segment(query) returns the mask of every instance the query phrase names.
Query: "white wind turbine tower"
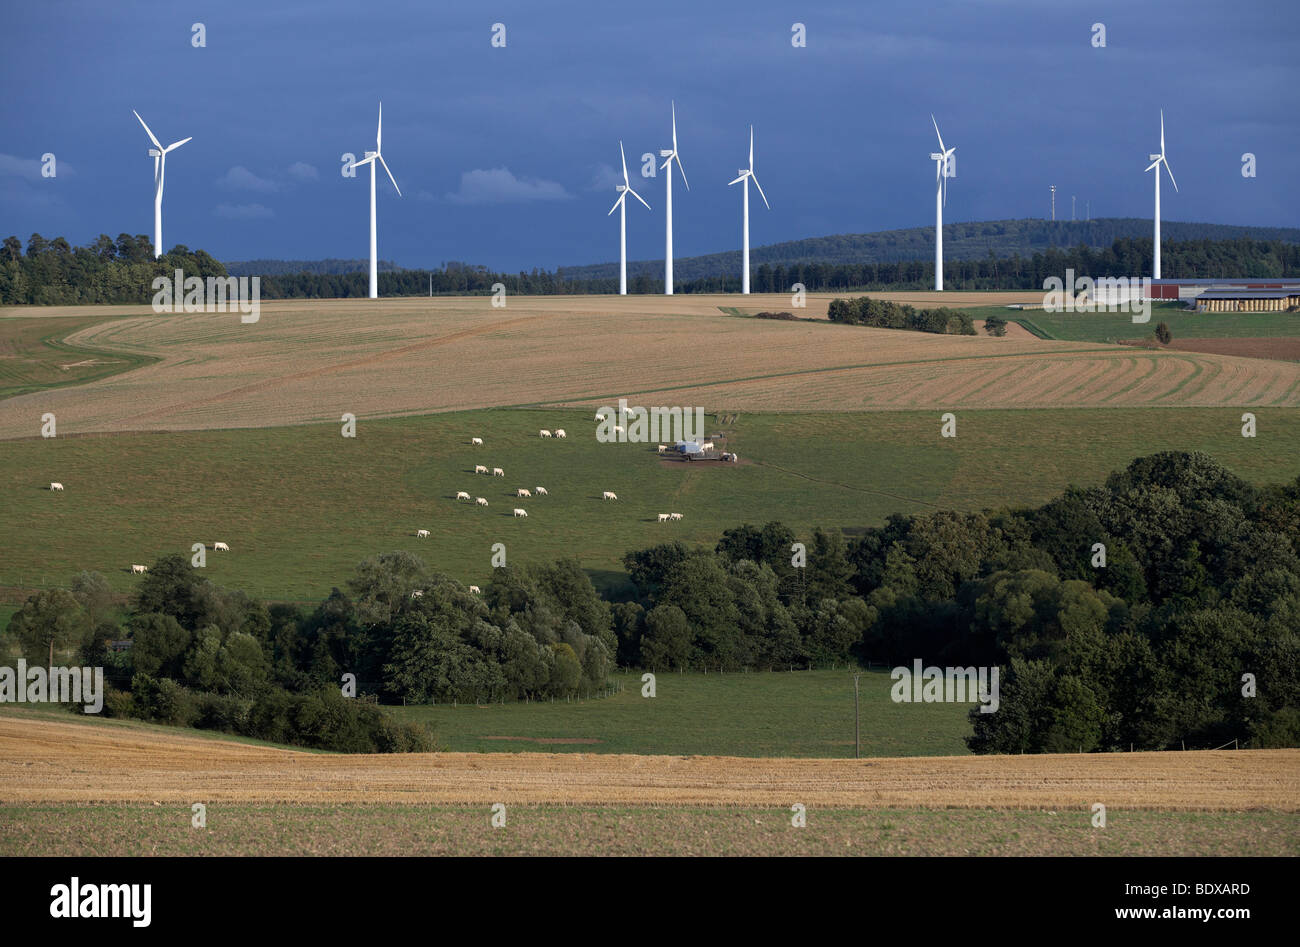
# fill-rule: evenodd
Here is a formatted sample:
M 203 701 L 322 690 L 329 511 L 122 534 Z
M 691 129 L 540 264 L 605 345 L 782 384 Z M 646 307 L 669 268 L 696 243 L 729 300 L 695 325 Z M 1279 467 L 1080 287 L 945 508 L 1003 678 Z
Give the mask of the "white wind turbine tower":
M 946 202 L 946 188 L 948 160 L 955 151 L 955 147 L 946 150 L 933 113 L 932 118 L 940 146 L 940 152 L 930 154 L 930 159 L 936 161 L 936 236 L 935 259 L 935 291 L 943 291 L 942 221 L 942 212 Z
M 665 195 L 666 219 L 665 295 L 673 295 L 673 238 L 672 215 L 672 183 L 673 179 L 671 167 L 675 159 L 688 191 L 689 187 L 677 150 L 677 140 L 675 124 L 675 102 L 672 102 L 672 149 L 660 149 L 660 156 L 666 159 L 661 169 L 666 168 L 668 172 Z
M 363 160 L 354 162 L 353 168 L 370 163 L 371 168 L 370 183 L 370 239 L 369 298 L 374 299 L 378 298 L 377 285 L 377 242 L 376 219 L 376 178 L 375 163 L 382 164 L 400 198 L 402 193 L 381 154 L 382 130 L 382 101 L 379 106 L 379 115 L 376 138 L 376 147 L 374 151 L 366 151 Z
M 162 205 L 165 169 L 165 155 L 191 140 L 192 136 L 176 142 L 164 148 L 138 113 L 133 110 L 133 114 L 137 117 L 155 147 L 148 152 L 154 159 L 155 164 L 154 231 L 154 244 L 155 258 L 162 256 Z
M 738 171 L 739 176 L 727 186 L 743 182 L 743 213 L 742 294 L 750 294 L 749 234 L 749 209 L 748 186 L 750 179 L 758 189 L 766 206 L 770 211 L 770 206 L 753 171 L 753 129 L 751 124 L 750 134 L 749 167 Z
M 607 215 L 611 215 L 615 209 L 620 209 L 620 295 L 627 295 L 626 252 L 626 198 L 629 193 L 650 210 L 650 207 L 630 186 L 623 144 L 620 140 L 620 152 L 622 160 L 623 184 L 615 186 L 620 195 Z
M 1177 186 L 1165 154 L 1165 146 L 1163 114 L 1161 109 L 1160 153 L 1148 156 L 1152 163 L 1144 170 L 1149 171 L 1155 170 L 1154 243 L 1153 272 L 1153 279 L 1161 279 L 1160 179 L 1159 166 L 1163 164 L 1170 177 L 1171 182 L 1177 191 Z

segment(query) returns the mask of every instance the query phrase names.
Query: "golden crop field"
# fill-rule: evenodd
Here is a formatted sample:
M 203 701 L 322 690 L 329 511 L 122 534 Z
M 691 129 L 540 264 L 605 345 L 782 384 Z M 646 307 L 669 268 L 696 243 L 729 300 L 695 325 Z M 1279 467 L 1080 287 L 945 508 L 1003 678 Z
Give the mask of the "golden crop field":
M 798 759 L 525 753 L 511 754 L 446 753 L 381 755 L 332 755 L 247 745 L 128 725 L 0 715 L 0 803 L 275 803 L 356 803 L 682 805 L 788 806 L 793 802 L 826 807 L 1036 809 L 1085 808 L 1098 801 L 1110 807 L 1161 810 L 1300 810 L 1300 750 L 1215 751 L 1114 754 L 848 759 Z
M 338 420 L 345 411 L 364 419 L 513 405 L 600 405 L 625 396 L 645 404 L 701 404 L 708 410 L 785 411 L 1127 406 L 1300 406 L 1300 364 L 1188 352 L 1151 352 L 1091 343 L 1051 342 L 1021 335 L 960 337 L 807 322 L 749 319 L 722 311 L 736 296 L 520 297 L 496 310 L 488 297 L 266 302 L 256 324 L 242 324 L 237 313 L 156 315 L 147 307 L 62 307 L 55 310 L 7 309 L 4 316 L 112 314 L 116 316 L 71 334 L 67 343 L 160 359 L 126 373 L 0 401 L 0 438 L 32 437 L 42 413 L 55 412 L 62 433 L 186 430 L 276 426 Z M 945 305 L 983 305 L 1018 294 L 942 294 Z M 789 296 L 750 296 L 744 311 L 789 308 Z M 808 315 L 823 315 L 831 296 L 809 297 Z M 928 304 L 933 294 L 892 294 Z

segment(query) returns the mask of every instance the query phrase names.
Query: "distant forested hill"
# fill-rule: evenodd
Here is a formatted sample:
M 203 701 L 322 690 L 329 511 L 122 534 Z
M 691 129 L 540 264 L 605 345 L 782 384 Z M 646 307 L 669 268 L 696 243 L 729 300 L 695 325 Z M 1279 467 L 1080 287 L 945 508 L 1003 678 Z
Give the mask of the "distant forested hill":
M 274 259 L 262 259 L 226 263 L 227 272 L 233 276 L 280 276 L 303 273 L 318 275 L 335 275 L 368 272 L 369 263 L 367 259 L 285 260 Z M 378 265 L 379 272 L 392 272 L 402 269 L 391 261 L 379 260 Z
M 1153 222 L 1148 218 L 1106 218 L 1089 221 L 1055 221 L 1028 219 L 945 224 L 944 229 L 944 257 L 948 261 L 1032 256 L 1053 248 L 1075 248 L 1082 244 L 1092 248 L 1109 248 L 1117 238 L 1151 238 Z M 751 265 L 791 266 L 801 264 L 851 264 L 933 260 L 933 226 L 862 234 L 844 234 L 804 239 L 751 248 Z M 1258 227 L 1164 221 L 1161 232 L 1165 242 L 1250 239 L 1300 244 L 1300 228 Z M 674 260 L 674 279 L 684 281 L 731 275 L 740 270 L 742 253 L 738 250 Z M 556 275 L 564 280 L 609 279 L 617 277 L 617 262 L 560 268 Z M 662 259 L 628 262 L 628 276 L 663 276 Z

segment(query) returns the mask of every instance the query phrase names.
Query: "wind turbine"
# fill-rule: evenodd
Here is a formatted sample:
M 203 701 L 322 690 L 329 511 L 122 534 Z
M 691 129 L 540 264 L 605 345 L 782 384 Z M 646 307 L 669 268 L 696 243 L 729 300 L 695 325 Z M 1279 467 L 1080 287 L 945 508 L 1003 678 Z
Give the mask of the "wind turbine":
M 936 161 L 936 236 L 935 259 L 935 291 L 943 291 L 942 221 L 942 211 L 946 203 L 947 164 L 949 159 L 955 151 L 955 147 L 946 150 L 933 113 L 932 118 L 940 146 L 940 152 L 930 154 L 930 159 Z
M 1160 143 L 1160 153 L 1150 155 L 1148 159 L 1152 162 L 1144 171 L 1155 171 L 1155 195 L 1153 279 L 1161 279 L 1161 240 L 1160 217 L 1160 179 L 1159 166 L 1163 164 L 1177 193 L 1178 190 L 1175 180 L 1165 154 L 1165 143 L 1163 113 L 1161 108 L 1160 117 L 1161 122 Z
M 133 110 L 133 114 L 137 117 L 155 147 L 147 152 L 154 158 L 155 166 L 154 174 L 155 184 L 154 211 L 154 257 L 159 258 L 162 254 L 162 204 L 165 170 L 165 155 L 193 139 L 191 135 L 164 148 L 138 113 Z
M 354 168 L 367 164 L 371 165 L 370 186 L 370 241 L 369 298 L 374 299 L 378 298 L 377 285 L 377 243 L 376 220 L 376 163 L 382 164 L 400 198 L 402 193 L 381 154 L 382 128 L 382 102 L 380 102 L 375 151 L 366 151 L 363 159 L 352 164 Z
M 629 193 L 649 209 L 650 207 L 630 186 L 623 143 L 620 139 L 620 152 L 622 160 L 623 184 L 617 185 L 616 190 L 621 194 L 607 215 L 611 215 L 615 209 L 620 209 L 620 295 L 627 295 L 626 260 L 626 198 Z
M 743 182 L 743 213 L 742 294 L 750 294 L 749 234 L 749 209 L 748 186 L 750 179 L 754 183 L 763 199 L 765 205 L 770 211 L 770 206 L 753 171 L 753 129 L 751 124 L 750 133 L 749 167 L 738 171 L 739 176 L 727 186 Z
M 672 184 L 673 178 L 671 168 L 675 159 L 688 191 L 689 187 L 677 150 L 677 140 L 675 124 L 675 102 L 672 102 L 672 149 L 660 149 L 660 156 L 666 159 L 661 169 L 666 168 L 668 172 L 665 197 L 666 217 L 665 295 L 673 295 L 673 240 L 672 217 Z

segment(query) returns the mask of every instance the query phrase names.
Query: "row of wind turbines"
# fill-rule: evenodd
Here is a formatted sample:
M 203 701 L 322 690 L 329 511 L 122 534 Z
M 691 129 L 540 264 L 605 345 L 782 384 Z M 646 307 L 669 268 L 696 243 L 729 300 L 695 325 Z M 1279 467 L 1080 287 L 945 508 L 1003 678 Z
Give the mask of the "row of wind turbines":
M 369 298 L 378 298 L 377 245 L 376 165 L 382 165 L 399 197 L 402 193 L 382 154 L 382 101 L 379 107 L 375 149 L 364 151 L 362 159 L 352 163 L 351 168 L 370 165 Z M 678 150 L 674 101 L 672 108 L 671 147 L 659 150 L 659 157 L 665 159 L 659 169 L 668 171 L 665 186 L 665 242 L 664 295 L 673 295 L 673 168 L 674 162 L 688 191 L 689 186 Z M 943 291 L 943 264 L 942 225 L 952 158 L 956 147 L 946 148 L 936 119 L 931 115 L 940 149 L 928 155 L 936 166 L 935 291 Z M 749 185 L 752 180 L 769 211 L 770 205 L 754 171 L 754 132 L 750 125 L 748 168 L 738 169 L 738 175 L 728 186 L 742 184 L 742 294 L 750 294 L 749 229 Z M 154 146 L 147 152 L 154 160 L 154 239 L 155 259 L 162 255 L 162 204 L 166 155 L 193 139 L 188 137 L 164 147 L 138 113 L 133 111 Z M 650 211 L 650 205 L 631 187 L 623 143 L 619 141 L 623 183 L 615 186 L 619 195 L 607 215 L 620 211 L 620 241 L 619 294 L 627 295 L 626 211 L 628 195 L 633 196 Z M 1160 110 L 1160 153 L 1148 156 L 1152 163 L 1144 170 L 1156 172 L 1155 181 L 1153 278 L 1161 279 L 1160 212 L 1160 166 L 1164 167 L 1176 191 L 1177 187 L 1166 156 L 1163 114 Z

